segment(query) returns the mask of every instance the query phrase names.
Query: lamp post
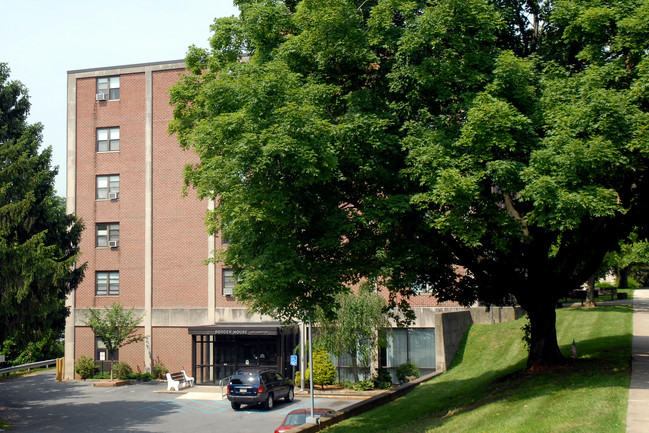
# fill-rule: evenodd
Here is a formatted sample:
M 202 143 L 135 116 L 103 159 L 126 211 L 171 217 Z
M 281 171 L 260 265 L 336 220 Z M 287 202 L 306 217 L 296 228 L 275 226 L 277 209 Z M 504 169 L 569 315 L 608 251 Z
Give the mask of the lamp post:
M 313 377 L 313 367 L 312 344 L 312 328 L 311 315 L 309 315 L 309 327 L 308 331 L 309 349 L 309 373 L 310 381 L 309 379 L 310 401 L 310 417 L 306 418 L 306 423 L 318 423 L 318 421 L 314 415 L 314 400 Z

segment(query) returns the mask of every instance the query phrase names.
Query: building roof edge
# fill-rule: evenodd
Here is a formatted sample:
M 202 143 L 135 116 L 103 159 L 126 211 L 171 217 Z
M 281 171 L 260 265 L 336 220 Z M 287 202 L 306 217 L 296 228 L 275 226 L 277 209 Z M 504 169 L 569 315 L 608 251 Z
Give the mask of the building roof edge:
M 137 68 L 151 66 L 171 64 L 181 63 L 184 64 L 185 60 L 183 59 L 177 60 L 163 61 L 143 63 L 123 65 L 104 67 L 91 68 L 83 69 L 71 70 L 67 71 L 67 75 L 100 71 L 113 70 L 129 68 Z

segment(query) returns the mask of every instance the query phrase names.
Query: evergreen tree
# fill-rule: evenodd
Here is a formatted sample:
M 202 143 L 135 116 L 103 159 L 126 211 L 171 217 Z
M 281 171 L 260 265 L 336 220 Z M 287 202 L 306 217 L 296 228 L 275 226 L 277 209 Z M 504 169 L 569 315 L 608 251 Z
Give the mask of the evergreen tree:
M 336 369 L 331 360 L 326 350 L 321 347 L 315 347 L 313 350 L 313 385 L 320 385 L 323 389 L 325 385 L 330 385 L 334 383 L 336 378 Z M 305 373 L 305 380 L 310 380 L 310 363 L 308 363 L 306 372 Z
M 30 107 L 27 90 L 20 82 L 9 79 L 9 67 L 4 63 L 0 63 L 0 344 L 10 340 L 12 349 L 9 356 L 13 357 L 26 348 L 29 343 L 40 341 L 44 338 L 59 338 L 62 332 L 68 312 L 64 304 L 66 295 L 78 285 L 82 278 L 85 266 L 76 266 L 79 253 L 78 246 L 83 226 L 79 220 L 65 212 L 65 201 L 54 193 L 54 180 L 57 170 L 51 167 L 51 147 L 39 152 L 42 139 L 42 125 L 26 123 Z

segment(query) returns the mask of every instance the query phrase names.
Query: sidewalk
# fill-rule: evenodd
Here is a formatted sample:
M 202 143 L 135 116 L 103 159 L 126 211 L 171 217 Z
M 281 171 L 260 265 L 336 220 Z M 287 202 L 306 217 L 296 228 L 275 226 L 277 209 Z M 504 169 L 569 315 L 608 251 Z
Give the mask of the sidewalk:
M 160 389 L 155 390 L 154 393 L 176 394 L 180 394 L 179 399 L 206 400 L 227 400 L 227 399 L 222 391 L 220 386 L 199 384 L 192 387 L 184 387 L 177 391 L 175 390 L 167 390 L 166 386 L 166 382 L 164 382 L 164 388 L 160 387 Z
M 634 290 L 633 303 L 633 327 L 631 379 L 630 385 L 627 416 L 627 433 L 645 433 L 649 431 L 649 289 Z

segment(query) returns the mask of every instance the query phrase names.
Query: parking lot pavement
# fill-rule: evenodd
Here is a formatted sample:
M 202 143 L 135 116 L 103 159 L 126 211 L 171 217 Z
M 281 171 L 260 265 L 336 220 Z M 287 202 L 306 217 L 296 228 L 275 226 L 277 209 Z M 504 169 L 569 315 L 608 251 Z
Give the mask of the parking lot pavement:
M 309 398 L 297 398 L 291 403 L 278 402 L 272 411 L 265 411 L 258 407 L 243 406 L 241 410 L 236 412 L 231 409 L 228 401 L 221 398 L 220 392 L 200 385 L 190 389 L 185 393 L 166 393 L 166 383 L 157 382 L 139 383 L 115 388 L 94 387 L 91 382 L 76 381 L 72 382 L 56 382 L 54 370 L 29 376 L 0 382 L 0 417 L 12 425 L 12 432 L 48 432 L 85 433 L 90 431 L 107 432 L 217 432 L 230 431 L 240 433 L 272 433 L 288 412 L 296 408 L 309 407 Z M 321 399 L 315 398 L 315 406 L 339 410 L 358 401 L 354 400 Z

